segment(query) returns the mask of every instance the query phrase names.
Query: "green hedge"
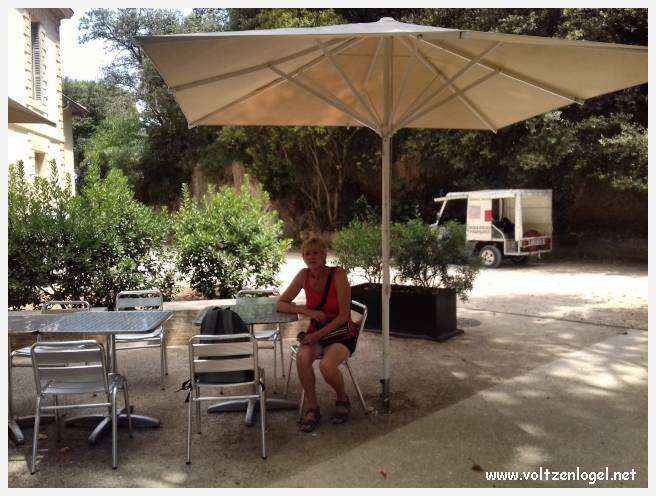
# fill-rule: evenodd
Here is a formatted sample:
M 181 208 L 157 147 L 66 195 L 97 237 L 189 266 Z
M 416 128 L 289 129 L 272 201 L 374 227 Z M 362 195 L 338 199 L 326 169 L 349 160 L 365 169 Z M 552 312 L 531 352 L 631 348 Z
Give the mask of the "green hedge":
M 284 259 L 285 251 L 291 246 L 291 240 L 282 238 L 282 223 L 276 211 L 267 209 L 268 194 L 261 192 L 251 195 L 247 179 L 241 189 L 225 187 L 216 192 L 212 188 L 200 202 L 191 198 L 187 186 L 183 187 L 183 199 L 181 208 L 174 217 L 175 240 L 174 245 L 177 255 L 177 265 L 181 273 L 188 274 L 190 286 L 208 298 L 232 298 L 243 287 L 263 287 L 276 283 L 276 275 Z
M 69 183 L 61 186 L 54 163 L 49 178 L 36 178 L 32 181 L 25 177 L 22 164 L 10 166 L 9 177 L 8 245 L 9 251 L 9 306 L 15 308 L 38 304 L 47 299 L 85 299 L 92 304 L 112 307 L 117 291 L 157 286 L 169 297 L 174 290 L 174 268 L 172 258 L 165 246 L 169 231 L 166 217 L 137 202 L 124 175 L 118 170 L 111 170 L 105 178 L 101 178 L 98 167 L 92 166 L 78 195 L 71 195 Z
M 396 281 L 407 282 L 423 288 L 451 288 L 461 298 L 465 299 L 473 288 L 473 284 L 480 268 L 480 259 L 471 253 L 471 249 L 467 245 L 464 227 L 454 222 L 449 222 L 435 229 L 417 217 L 404 223 L 393 223 L 390 227 L 390 266 L 397 270 Z M 332 245 L 337 264 L 348 271 L 361 274 L 371 283 L 380 283 L 382 278 L 381 235 L 380 226 L 372 215 L 362 219 L 355 219 L 346 227 L 338 232 Z
M 173 216 L 157 212 L 135 200 L 127 179 L 121 171 L 113 169 L 103 178 L 97 165 L 91 166 L 77 195 L 72 195 L 70 184 L 60 184 L 56 166 L 51 164 L 51 177 L 29 180 L 26 175 L 21 163 L 9 167 L 8 257 L 9 267 L 9 306 L 14 309 L 37 304 L 48 299 L 85 299 L 92 304 L 112 307 L 117 291 L 158 286 L 169 299 L 176 289 L 176 281 L 187 278 L 192 287 L 208 297 L 231 297 L 244 286 L 264 287 L 273 283 L 291 241 L 282 238 L 282 222 L 275 211 L 267 209 L 268 197 L 264 194 L 250 195 L 247 182 L 239 192 L 232 188 L 223 188 L 217 193 L 212 191 L 199 203 L 191 199 L 185 187 L 182 208 Z

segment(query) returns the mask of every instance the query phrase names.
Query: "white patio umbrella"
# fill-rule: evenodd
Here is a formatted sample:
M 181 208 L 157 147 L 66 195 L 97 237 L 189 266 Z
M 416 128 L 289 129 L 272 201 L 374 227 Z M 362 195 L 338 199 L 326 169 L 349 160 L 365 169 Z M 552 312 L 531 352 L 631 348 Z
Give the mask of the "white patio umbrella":
M 192 128 L 201 125 L 326 126 L 366 126 L 382 137 L 382 257 L 383 261 L 382 320 L 383 359 L 381 399 L 385 408 L 389 408 L 390 378 L 389 307 L 390 287 L 389 250 L 391 137 L 402 127 L 483 130 L 493 131 L 542 113 L 647 81 L 647 47 L 461 30 L 403 23 L 384 17 L 377 22 L 316 27 L 140 37 L 139 42 L 167 84 Z

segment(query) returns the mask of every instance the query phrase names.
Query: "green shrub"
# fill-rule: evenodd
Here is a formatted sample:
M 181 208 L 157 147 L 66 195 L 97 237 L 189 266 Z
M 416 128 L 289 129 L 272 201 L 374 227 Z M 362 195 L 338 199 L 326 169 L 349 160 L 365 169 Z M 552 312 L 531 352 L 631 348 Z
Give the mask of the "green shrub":
M 397 270 L 397 279 L 407 280 L 415 285 L 425 288 L 445 288 L 452 289 L 461 299 L 466 299 L 473 287 L 473 283 L 480 268 L 480 261 L 466 244 L 466 235 L 464 227 L 453 221 L 449 222 L 437 229 L 432 228 L 416 217 L 403 224 L 397 226 L 396 237 L 396 246 L 394 256 L 394 266 Z
M 344 228 L 337 233 L 332 243 L 332 248 L 336 264 L 352 274 L 362 274 L 369 283 L 380 283 L 382 279 L 382 237 L 381 228 L 372 215 L 367 215 L 362 219 L 356 218 Z M 392 225 L 391 245 L 394 246 L 396 226 Z
M 65 241 L 64 226 L 69 215 L 71 192 L 70 181 L 63 187 L 58 184 L 56 164 L 51 163 L 51 173 L 48 178 L 36 177 L 32 182 L 25 177 L 23 162 L 9 165 L 8 187 L 8 305 L 12 308 L 18 308 L 28 305 L 38 305 L 47 295 L 52 293 L 51 285 L 56 278 L 55 274 L 61 269 L 60 252 Z
M 174 217 L 175 245 L 177 252 L 177 267 L 180 272 L 188 275 L 190 286 L 208 298 L 231 298 L 241 289 L 248 286 L 261 287 L 276 283 L 275 276 L 284 259 L 285 251 L 291 246 L 291 240 L 282 239 L 282 223 L 276 211 L 267 209 L 268 195 L 264 193 L 250 194 L 248 179 L 239 191 L 230 187 L 225 187 L 216 192 L 211 188 L 199 203 L 191 198 L 187 186 L 183 187 L 181 208 Z
M 79 193 L 72 201 L 71 220 L 68 224 L 68 242 L 64 255 L 65 270 L 59 277 L 58 297 L 73 297 L 79 294 L 92 303 L 112 307 L 117 291 L 158 287 L 168 299 L 174 291 L 174 268 L 172 263 L 173 255 L 164 246 L 170 231 L 170 222 L 164 214 L 159 214 L 134 199 L 134 194 L 123 172 L 111 169 L 105 178 L 101 178 L 98 166 L 93 165 L 89 170 L 84 184 Z
M 118 170 L 111 170 L 106 178 L 101 178 L 98 166 L 92 165 L 78 196 L 71 196 L 69 188 L 59 186 L 55 167 L 49 180 L 36 178 L 33 184 L 26 180 L 20 168 L 10 170 L 9 221 L 9 251 L 10 255 L 9 286 L 9 305 L 15 308 L 30 304 L 35 305 L 46 299 L 85 299 L 92 304 L 112 307 L 117 291 L 158 286 L 168 298 L 174 290 L 175 275 L 172 254 L 164 246 L 168 236 L 170 222 L 163 216 L 136 201 L 124 175 Z

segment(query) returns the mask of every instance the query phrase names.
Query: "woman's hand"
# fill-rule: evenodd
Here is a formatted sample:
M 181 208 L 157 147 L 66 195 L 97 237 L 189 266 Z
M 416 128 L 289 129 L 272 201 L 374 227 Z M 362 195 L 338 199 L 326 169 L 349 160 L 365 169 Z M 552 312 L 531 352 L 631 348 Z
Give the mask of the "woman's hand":
M 303 345 L 312 345 L 318 342 L 320 338 L 319 333 L 317 332 L 312 332 L 314 333 L 306 334 L 304 335 L 301 341 L 302 346 Z
M 326 314 L 324 312 L 317 310 L 308 309 L 306 313 L 307 316 L 319 323 L 323 323 L 327 318 Z

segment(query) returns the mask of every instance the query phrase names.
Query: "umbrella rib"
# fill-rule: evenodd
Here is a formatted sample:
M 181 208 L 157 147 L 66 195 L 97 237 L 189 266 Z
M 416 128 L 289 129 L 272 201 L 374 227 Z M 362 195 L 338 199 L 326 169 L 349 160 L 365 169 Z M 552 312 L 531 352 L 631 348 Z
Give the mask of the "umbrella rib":
M 496 71 L 501 75 L 508 78 L 538 89 L 542 91 L 563 99 L 582 105 L 585 101 L 584 99 L 565 93 L 546 84 L 538 82 L 524 75 L 503 68 L 494 64 L 488 62 L 478 61 L 477 64 L 488 69 Z M 465 60 L 472 60 L 472 56 L 455 48 L 440 42 L 430 42 L 418 37 L 414 38 L 424 43 L 431 47 L 436 48 L 457 56 Z
M 342 69 L 337 63 L 333 57 L 327 50 L 325 44 L 319 40 L 316 40 L 316 42 L 322 49 L 324 56 L 330 61 L 352 93 L 364 108 L 373 120 L 376 121 L 376 117 L 367 103 L 363 98 L 361 94 L 357 91 L 353 84 L 347 76 Z
M 362 86 L 364 94 L 366 95 L 371 107 L 376 115 L 376 122 L 383 122 L 375 107 L 372 100 L 370 95 L 367 89 L 368 84 L 373 72 L 375 61 L 382 46 L 383 38 L 379 36 L 379 40 L 375 51 L 369 64 L 368 71 Z
M 249 99 L 286 81 L 286 79 L 280 77 L 242 96 L 219 108 L 214 110 L 190 123 L 190 127 L 194 127 L 209 117 L 213 116 Z M 309 69 L 323 60 L 325 56 L 321 55 L 288 74 L 292 77 L 300 74 Z M 362 39 L 351 38 L 337 47 L 333 48 L 330 52 L 337 54 L 350 47 L 363 41 Z
M 366 88 L 372 75 L 376 59 L 382 46 L 383 40 L 381 36 L 378 43 L 377 47 L 371 60 L 369 66 L 366 77 L 363 83 L 363 87 L 366 92 Z
M 456 97 L 461 93 L 465 93 L 471 89 L 483 83 L 489 79 L 499 74 L 496 70 L 485 75 L 464 88 L 462 88 L 445 99 L 433 105 L 432 106 L 410 116 L 399 124 L 396 129 L 406 126 L 415 121 L 424 115 L 442 106 Z
M 378 133 L 375 125 L 362 116 L 356 111 L 350 108 L 335 96 L 334 102 L 319 90 L 297 80 L 273 65 L 269 65 L 269 69 L 288 81 L 310 93 L 326 103 L 348 115 L 363 125 L 373 130 Z
M 502 43 L 498 42 L 485 50 L 475 57 L 469 60 L 466 65 L 461 68 L 457 73 L 446 81 L 434 92 L 420 103 L 411 111 L 409 110 L 404 113 L 400 119 L 401 124 L 397 127 L 403 127 L 403 123 L 409 120 L 413 120 L 414 115 L 421 111 L 421 108 L 426 106 L 432 100 L 436 97 L 446 88 L 463 75 L 480 61 L 484 57 L 502 45 Z M 494 75 L 496 72 L 492 72 Z
M 412 51 L 412 59 L 408 61 L 399 89 L 394 101 L 393 110 L 391 118 L 391 122 L 393 122 L 398 109 L 398 106 L 404 93 L 408 78 L 411 71 L 415 66 L 418 59 L 416 46 L 412 47 L 415 49 L 408 47 L 408 42 L 402 38 L 404 37 L 399 37 L 399 39 L 404 45 Z
M 487 127 L 492 131 L 496 133 L 496 128 L 487 116 L 471 102 L 471 100 L 464 95 L 460 94 L 459 89 L 454 83 L 449 84 L 449 89 L 456 94 L 459 100 Z M 418 55 L 418 59 L 436 76 L 440 77 L 443 81 L 447 80 L 446 76 L 435 66 L 417 46 L 416 41 L 412 45 L 412 46 Z M 408 42 L 402 39 L 400 40 L 407 46 Z
M 193 81 L 172 87 L 171 90 L 176 92 L 185 90 L 240 76 L 265 69 L 271 64 L 281 64 L 298 58 L 318 50 L 318 47 L 310 47 L 278 59 L 242 69 L 226 73 L 195 81 Z M 328 45 L 333 45 L 339 42 L 339 40 L 333 40 L 326 43 Z

